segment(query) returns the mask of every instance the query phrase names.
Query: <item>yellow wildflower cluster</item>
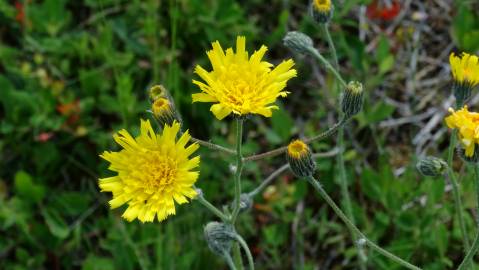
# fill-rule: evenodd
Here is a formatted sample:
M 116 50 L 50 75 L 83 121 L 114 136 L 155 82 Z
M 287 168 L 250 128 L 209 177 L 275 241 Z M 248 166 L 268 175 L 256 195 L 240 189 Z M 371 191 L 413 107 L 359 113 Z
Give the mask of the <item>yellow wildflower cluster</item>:
M 458 130 L 459 138 L 461 143 L 465 150 L 465 157 L 471 157 L 474 155 L 475 145 L 479 143 L 479 113 L 473 112 L 469 112 L 467 106 L 465 106 L 461 109 L 455 112 L 453 109 L 449 109 L 452 114 L 445 118 L 446 123 L 449 128 Z
M 272 110 L 279 108 L 273 104 L 279 96 L 284 97 L 289 93 L 283 90 L 286 86 L 288 80 L 296 76 L 296 70 L 292 68 L 295 63 L 291 59 L 284 61 L 274 68 L 272 64 L 261 60 L 268 49 L 264 45 L 249 57 L 245 47 L 246 40 L 245 37 L 239 36 L 236 43 L 236 53 L 231 47 L 224 51 L 218 41 L 212 44 L 213 49 L 207 52 L 208 57 L 211 63 L 213 70 L 209 72 L 200 66 L 196 66 L 195 71 L 204 81 L 204 83 L 193 79 L 193 83 L 199 86 L 202 92 L 198 93 L 192 95 L 193 102 L 212 102 L 217 104 L 212 105 L 210 109 L 219 121 L 232 113 L 237 115 L 258 114 L 268 117 L 272 117 Z
M 193 187 L 199 175 L 194 169 L 199 166 L 200 156 L 189 158 L 198 148 L 197 143 L 186 147 L 190 137 L 187 131 L 176 141 L 177 135 L 180 129 L 180 123 L 174 122 L 171 126 L 165 125 L 162 134 L 156 134 L 148 121 L 141 120 L 141 134 L 134 139 L 126 130 L 121 130 L 114 137 L 115 141 L 124 148 L 118 152 L 105 152 L 100 156 L 111 163 L 109 169 L 117 173 L 116 176 L 100 179 L 99 186 L 102 192 L 113 192 L 113 199 L 109 201 L 111 208 L 117 208 L 124 204 L 129 204 L 123 216 L 126 220 L 131 221 L 137 218 L 143 222 L 152 222 L 156 216 L 159 221 L 166 219 L 169 215 L 175 215 L 175 203 L 182 204 L 188 202 L 187 198 L 194 198 L 197 194 Z

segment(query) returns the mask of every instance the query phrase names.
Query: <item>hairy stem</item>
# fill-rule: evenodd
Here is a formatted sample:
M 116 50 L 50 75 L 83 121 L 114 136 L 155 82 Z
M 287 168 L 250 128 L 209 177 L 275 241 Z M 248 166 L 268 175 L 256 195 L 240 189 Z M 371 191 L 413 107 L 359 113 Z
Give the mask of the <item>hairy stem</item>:
M 364 240 L 367 245 L 384 256 L 392 260 L 409 269 L 419 270 L 422 269 L 404 260 L 382 248 L 366 237 L 348 218 L 343 212 L 329 196 L 318 181 L 314 177 L 310 176 L 307 179 L 310 184 L 316 189 L 320 195 L 328 204 L 338 216 L 346 225 L 349 229 L 355 232 L 360 238 Z
M 338 129 L 340 127 L 346 123 L 347 121 L 348 120 L 343 118 L 335 124 L 326 131 L 310 138 L 305 139 L 304 142 L 308 144 L 312 142 L 324 139 L 329 137 L 335 133 Z M 282 147 L 278 148 L 264 153 L 253 155 L 246 157 L 243 159 L 245 162 L 249 161 L 253 161 L 260 160 L 265 158 L 272 157 L 285 153 L 287 149 L 287 145 Z
M 224 213 L 217 208 L 204 198 L 203 194 L 200 193 L 197 197 L 197 199 L 200 203 L 214 214 L 220 218 L 223 222 L 226 222 L 230 219 Z
M 309 52 L 319 60 L 337 79 L 343 87 L 346 87 L 347 85 L 345 81 L 336 69 L 320 54 L 318 50 L 314 48 L 310 48 L 309 51 Z
M 197 143 L 202 146 L 204 146 L 211 149 L 233 155 L 236 155 L 236 151 L 219 145 L 205 141 L 192 137 L 191 137 L 190 141 Z
M 338 134 L 338 142 L 339 152 L 337 156 L 337 160 L 339 172 L 339 179 L 342 197 L 344 201 L 344 206 L 347 217 L 355 224 L 354 215 L 353 217 L 350 195 L 348 189 L 344 157 L 345 146 L 344 139 L 344 125 L 339 127 Z M 329 47 L 331 51 L 333 60 L 334 67 L 339 73 L 339 64 L 336 49 L 333 41 L 331 37 L 329 29 L 328 24 L 323 24 L 322 27 L 326 37 Z M 358 236 L 354 231 L 350 231 L 358 253 L 359 261 L 361 270 L 366 270 L 366 266 L 367 260 L 363 246 L 358 243 Z
M 231 219 L 231 223 L 234 225 L 236 221 L 240 208 L 241 183 L 241 175 L 243 166 L 242 147 L 243 124 L 243 119 L 239 118 L 237 120 L 236 149 L 236 158 L 237 156 L 236 170 L 234 178 L 235 188 L 235 193 L 234 206 Z
M 236 233 L 231 234 L 231 236 L 239 243 L 244 250 L 246 254 L 248 260 L 249 268 L 250 270 L 254 270 L 254 262 L 253 257 L 249 248 L 247 244 L 243 238 L 238 234 Z
M 230 254 L 226 251 L 224 251 L 223 254 L 223 256 L 227 263 L 230 269 L 231 270 L 236 270 L 236 267 Z

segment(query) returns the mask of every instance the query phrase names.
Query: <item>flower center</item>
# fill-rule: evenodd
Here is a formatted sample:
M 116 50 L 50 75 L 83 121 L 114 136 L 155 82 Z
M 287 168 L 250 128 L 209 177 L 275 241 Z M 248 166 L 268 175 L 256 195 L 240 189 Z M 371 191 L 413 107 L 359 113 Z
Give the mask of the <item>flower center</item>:
M 167 191 L 171 190 L 175 180 L 178 168 L 177 162 L 172 158 L 161 154 L 157 151 L 151 151 L 145 155 L 138 170 L 142 180 L 144 184 L 145 193 L 151 194 L 155 192 L 162 191 Z
M 308 152 L 308 148 L 306 144 L 303 142 L 299 140 L 295 140 L 297 141 L 294 141 L 288 145 L 288 151 L 289 155 L 295 158 L 299 158 L 303 155 L 304 155 Z

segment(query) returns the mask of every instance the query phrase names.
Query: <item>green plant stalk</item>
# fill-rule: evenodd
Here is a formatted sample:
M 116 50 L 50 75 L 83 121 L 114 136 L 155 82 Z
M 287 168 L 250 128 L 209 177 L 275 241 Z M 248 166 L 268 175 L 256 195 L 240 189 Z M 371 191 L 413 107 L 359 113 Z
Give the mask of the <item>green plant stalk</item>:
M 332 126 L 327 130 L 317 135 L 310 138 L 305 139 L 304 142 L 308 144 L 315 141 L 324 139 L 329 137 L 335 133 L 339 128 L 347 122 L 347 119 L 342 118 L 342 119 Z M 265 158 L 272 157 L 285 153 L 287 149 L 287 145 L 279 148 L 263 153 L 249 156 L 243 158 L 243 162 L 260 160 Z
M 364 240 L 367 245 L 384 256 L 388 258 L 409 269 L 419 270 L 422 269 L 408 262 L 393 254 L 382 248 L 372 241 L 365 236 L 349 219 L 326 192 L 322 187 L 320 183 L 312 176 L 307 177 L 308 182 L 317 190 L 320 195 L 328 204 L 338 216 L 346 225 L 349 229 L 355 232 L 360 238 Z
M 344 155 L 345 148 L 344 137 L 344 125 L 340 125 L 338 132 L 338 144 L 339 152 L 337 156 L 337 160 L 339 171 L 339 179 L 342 197 L 344 201 L 344 206 L 346 214 L 353 224 L 355 224 L 354 215 L 353 217 L 350 194 L 349 195 L 348 186 L 345 166 Z M 339 72 L 339 64 L 336 49 L 333 41 L 330 34 L 328 24 L 322 24 L 322 27 L 327 39 L 328 45 L 331 51 L 334 65 L 335 69 Z M 363 246 L 358 243 L 358 236 L 354 231 L 350 230 L 351 235 L 358 252 L 359 262 L 361 270 L 366 270 L 367 258 Z
M 479 249 L 479 224 L 477 224 L 478 230 L 476 233 L 476 235 L 472 245 L 461 263 L 457 269 L 460 270 L 470 268 L 472 268 L 472 260 L 474 256 L 475 256 Z M 476 197 L 477 203 L 476 208 L 478 212 L 479 210 L 479 164 L 474 164 L 474 181 L 476 192 Z
M 244 240 L 239 234 L 235 233 L 231 235 L 241 246 L 244 250 L 246 254 L 248 260 L 249 268 L 250 270 L 254 270 L 254 262 L 253 257 L 247 244 Z
M 335 68 L 320 54 L 318 50 L 312 47 L 309 50 L 310 53 L 314 56 L 331 72 L 337 79 L 341 84 L 343 87 L 347 87 L 347 85 L 345 81 Z
M 242 146 L 243 124 L 244 120 L 239 116 L 236 121 L 236 126 L 237 124 L 236 131 L 236 169 L 234 177 L 235 195 L 234 201 L 234 205 L 230 221 L 233 227 L 234 227 L 240 208 L 241 183 L 241 175 L 243 167 Z M 238 243 L 233 243 L 233 255 L 235 264 L 238 269 L 243 269 L 243 264 L 241 256 L 240 248 Z
M 454 199 L 455 211 L 457 212 L 457 216 L 459 223 L 461 233 L 463 240 L 464 250 L 466 254 L 470 248 L 470 246 L 469 237 L 468 237 L 463 214 L 463 208 L 462 201 L 460 196 L 459 187 L 456 177 L 451 167 L 449 165 L 447 168 L 447 173 L 451 182 L 453 195 Z
M 191 141 L 199 144 L 200 145 L 211 149 L 229 154 L 236 155 L 236 151 L 219 145 L 205 141 L 192 137 L 191 136 Z
M 220 218 L 223 222 L 227 222 L 229 219 L 229 217 L 227 216 L 221 211 L 204 198 L 205 197 L 201 194 L 197 196 L 197 199 L 203 206 L 209 210 L 214 214 Z
M 234 179 L 235 191 L 234 206 L 231 218 L 231 223 L 234 225 L 236 221 L 240 208 L 241 183 L 241 175 L 243 166 L 242 147 L 243 124 L 243 119 L 237 117 L 237 123 L 236 146 L 236 158 L 237 160 L 236 165 L 236 169 Z
M 455 207 L 457 214 L 463 242 L 465 253 L 470 250 L 470 246 L 469 237 L 468 237 L 463 214 L 463 207 L 460 195 L 459 186 L 457 180 L 456 175 L 452 169 L 452 167 L 454 152 L 457 140 L 457 130 L 453 130 L 451 135 L 449 147 L 448 152 L 447 162 L 448 166 L 447 171 L 449 178 L 451 182 Z
M 223 256 L 227 263 L 230 269 L 231 270 L 236 270 L 236 268 L 235 264 L 232 259 L 230 255 L 227 251 L 224 251 L 223 254 Z

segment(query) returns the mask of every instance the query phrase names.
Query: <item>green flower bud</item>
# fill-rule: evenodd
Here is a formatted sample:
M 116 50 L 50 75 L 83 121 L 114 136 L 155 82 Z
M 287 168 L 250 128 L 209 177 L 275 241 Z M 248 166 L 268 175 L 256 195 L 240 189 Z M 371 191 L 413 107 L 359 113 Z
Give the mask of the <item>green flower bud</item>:
M 290 168 L 294 175 L 298 177 L 303 177 L 312 176 L 316 168 L 316 164 L 313 159 L 311 152 L 307 144 L 300 140 L 295 140 L 288 144 L 286 157 L 289 164 Z
M 320 24 L 324 24 L 328 23 L 331 19 L 333 15 L 334 6 L 333 5 L 331 1 L 332 0 L 312 0 L 310 6 L 310 11 L 311 15 L 316 22 Z
M 313 42 L 311 38 L 307 35 L 303 33 L 295 31 L 292 31 L 287 33 L 283 40 L 284 45 L 293 51 L 301 54 L 305 54 L 309 52 L 313 47 Z
M 429 156 L 419 160 L 419 161 L 416 165 L 417 170 L 423 175 L 426 176 L 430 176 L 435 177 L 443 175 L 446 171 L 447 167 L 447 163 L 443 160 L 439 158 Z
M 361 110 L 363 103 L 363 95 L 364 97 L 363 87 L 361 83 L 356 81 L 352 81 L 348 83 L 348 84 L 345 90 L 342 95 L 341 102 L 341 107 L 345 117 L 349 118 L 357 114 Z
M 232 243 L 232 238 L 231 236 L 234 232 L 231 226 L 223 223 L 215 222 L 209 222 L 204 229 L 204 235 L 207 242 L 209 248 L 216 254 L 222 256 L 225 252 L 228 253 L 230 252 Z

